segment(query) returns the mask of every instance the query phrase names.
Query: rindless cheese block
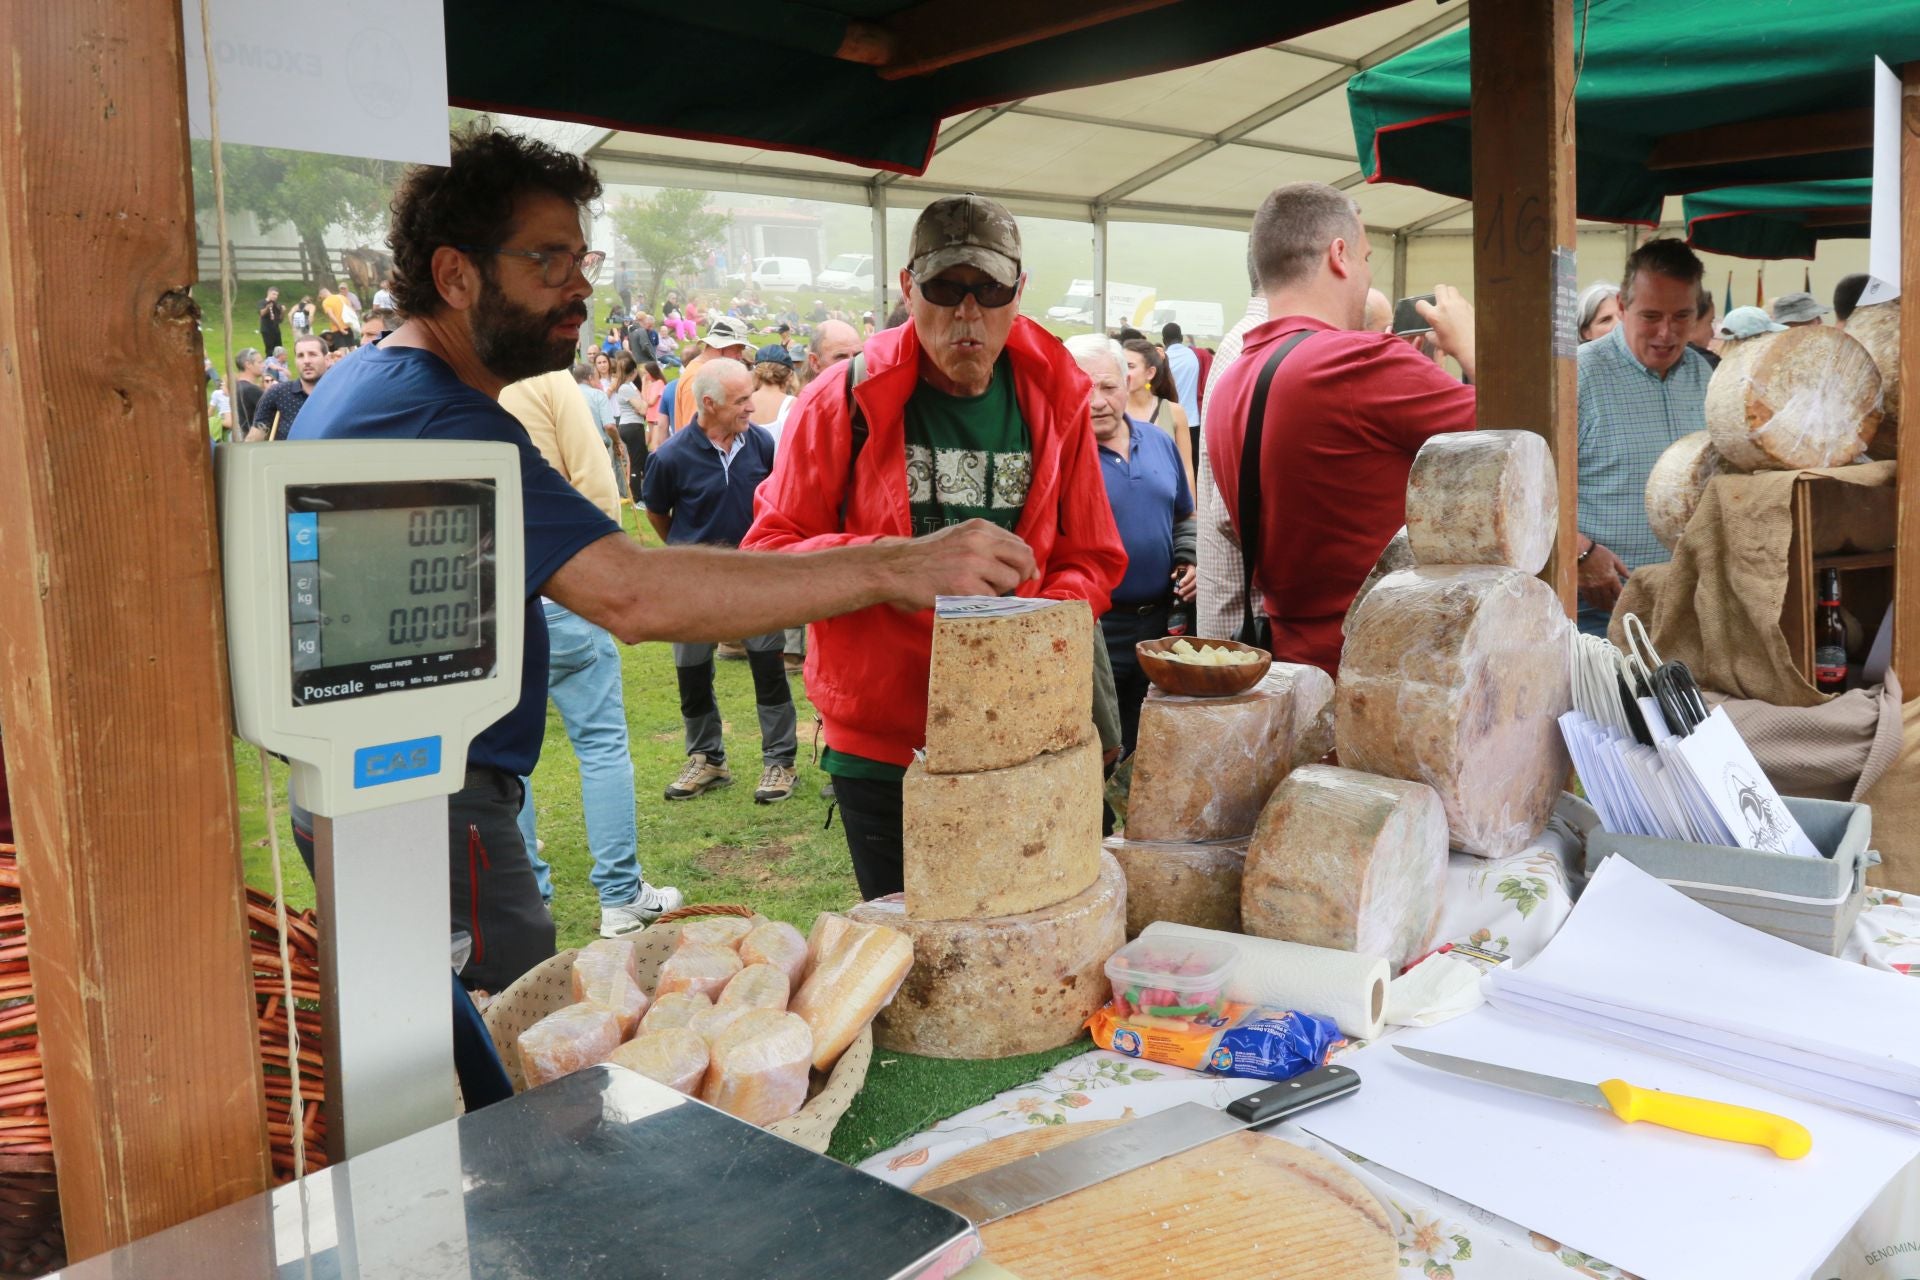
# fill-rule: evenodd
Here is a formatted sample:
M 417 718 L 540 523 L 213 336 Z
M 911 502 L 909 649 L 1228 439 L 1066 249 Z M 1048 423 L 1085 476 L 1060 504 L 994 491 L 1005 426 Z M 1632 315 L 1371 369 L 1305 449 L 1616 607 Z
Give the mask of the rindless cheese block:
M 1423 952 L 1441 908 L 1448 853 L 1448 832 L 1444 808 L 1434 790 L 1424 784 L 1375 776 L 1340 767 L 1313 765 L 1296 770 L 1280 785 L 1263 814 L 1247 854 L 1240 907 L 1247 934 L 1384 958 L 1393 972 Z
M 1676 546 L 1713 477 L 1734 471 L 1712 446 L 1710 432 L 1700 431 L 1682 436 L 1664 451 L 1649 474 L 1644 496 L 1644 506 L 1652 532 L 1670 550 Z
M 913 965 L 896 996 L 875 1021 L 875 1041 L 881 1048 L 939 1058 L 992 1059 L 1056 1048 L 1079 1037 L 1086 1021 L 1109 997 L 1104 963 L 1125 941 L 1125 878 L 1117 861 L 1103 854 L 1097 883 L 1071 900 L 1043 910 L 991 919 L 938 921 L 911 919 L 897 896 L 861 904 L 848 913 L 853 920 L 897 929 L 912 939 Z
M 1495 565 L 1537 574 L 1548 560 L 1557 531 L 1557 488 L 1553 459 L 1543 436 L 1529 431 L 1487 430 L 1435 435 L 1420 448 L 1410 473 L 1406 498 L 1408 540 L 1414 559 L 1420 565 Z
M 1868 350 L 1848 334 L 1826 325 L 1806 325 L 1750 338 L 1725 355 L 1713 374 L 1705 401 L 1705 421 L 1714 445 L 1731 466 L 1742 471 L 1828 467 L 1849 464 L 1873 442 L 1882 417 L 1882 379 Z
M 935 616 L 930 665 L 925 767 L 932 774 L 965 773 L 1005 768 L 1085 742 L 1091 735 L 1093 618 L 1086 601 L 1017 601 L 963 597 L 942 600 Z
M 528 1087 L 536 1087 L 607 1059 L 620 1045 L 622 1036 L 615 1012 L 596 1004 L 582 1003 L 565 1006 L 535 1022 L 520 1034 L 516 1042 Z
M 660 966 L 655 992 L 656 998 L 677 992 L 695 992 L 716 1000 L 727 984 L 742 968 L 738 954 L 729 945 L 683 944 Z
M 1317 669 L 1276 662 L 1259 684 L 1242 694 L 1215 698 L 1179 697 L 1152 687 L 1143 702 L 1128 794 L 1125 833 L 1129 840 L 1185 843 L 1240 838 L 1249 835 L 1267 798 L 1303 752 L 1328 749 L 1325 712 L 1331 700 L 1332 680 Z
M 1900 322 L 1900 303 L 1896 300 L 1856 308 L 1847 319 L 1845 332 L 1859 342 L 1868 352 L 1881 376 L 1882 405 L 1883 413 L 1879 427 L 1869 445 L 1868 454 L 1875 459 L 1890 459 L 1897 455 L 1897 424 L 1900 410 L 1901 386 L 1899 370 Z
M 644 1031 L 614 1051 L 608 1060 L 690 1096 L 697 1096 L 709 1064 L 709 1054 L 706 1041 L 698 1034 L 686 1028 L 669 1028 L 655 1031 Z
M 1571 706 L 1564 610 L 1546 583 L 1518 569 L 1487 567 L 1423 567 L 1392 574 L 1378 583 L 1355 618 L 1344 645 L 1336 698 L 1336 747 L 1341 764 L 1359 771 L 1429 784 L 1444 803 L 1453 846 L 1482 857 L 1502 857 L 1525 848 L 1544 826 L 1567 777 L 1569 762 L 1556 718 Z
M 728 982 L 716 1004 L 720 1006 L 733 1006 L 767 1008 L 786 1010 L 790 994 L 790 981 L 785 970 L 777 966 L 761 963 L 746 966 Z
M 650 1003 L 637 981 L 634 945 L 627 939 L 598 939 L 576 952 L 570 971 L 570 989 L 574 1001 L 593 1003 L 612 1010 L 619 1020 L 622 1037 L 630 1036 Z
M 1103 848 L 1119 862 L 1126 880 L 1127 936 L 1131 940 L 1151 923 L 1164 921 L 1230 933 L 1241 933 L 1241 882 L 1247 847 L 1245 840 L 1214 843 L 1175 843 L 1131 841 L 1117 836 L 1106 839 Z
M 864 923 L 835 914 L 833 924 L 821 936 L 827 945 L 817 954 L 807 979 L 793 996 L 789 1010 L 804 1019 L 813 1034 L 813 1066 L 828 1072 L 863 1029 L 894 997 L 915 959 L 908 935 L 879 923 Z
M 713 1002 L 706 994 L 683 991 L 659 996 L 641 1019 L 640 1028 L 642 1032 L 671 1028 L 686 1028 L 697 1014 L 713 1007 Z
M 701 1099 L 741 1119 L 763 1126 L 795 1114 L 805 1103 L 814 1042 L 806 1022 L 792 1013 L 751 1008 L 710 1043 L 708 1070 L 699 1094 Z
M 1102 767 L 1098 739 L 1090 733 L 1085 741 L 1016 765 L 979 772 L 935 774 L 918 762 L 909 767 L 903 785 L 903 882 L 909 914 L 918 919 L 955 919 L 1016 914 L 1065 901 L 1089 886 L 1097 875 L 1101 833 Z
M 1343 619 L 1342 630 L 1343 636 L 1350 628 L 1353 616 L 1366 596 L 1380 579 L 1390 573 L 1414 567 L 1416 563 L 1408 539 L 1407 529 L 1403 526 L 1390 540 L 1356 593 Z

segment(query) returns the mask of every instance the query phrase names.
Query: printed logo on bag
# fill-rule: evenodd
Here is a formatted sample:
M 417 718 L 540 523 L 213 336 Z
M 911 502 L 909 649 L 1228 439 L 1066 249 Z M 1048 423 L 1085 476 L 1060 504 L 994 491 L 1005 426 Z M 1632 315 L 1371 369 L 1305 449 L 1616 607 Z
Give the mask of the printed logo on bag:
M 1753 848 L 1784 853 L 1789 851 L 1785 817 L 1778 804 L 1757 781 L 1737 764 L 1730 763 L 1725 766 L 1724 783 L 1727 794 L 1734 799 Z

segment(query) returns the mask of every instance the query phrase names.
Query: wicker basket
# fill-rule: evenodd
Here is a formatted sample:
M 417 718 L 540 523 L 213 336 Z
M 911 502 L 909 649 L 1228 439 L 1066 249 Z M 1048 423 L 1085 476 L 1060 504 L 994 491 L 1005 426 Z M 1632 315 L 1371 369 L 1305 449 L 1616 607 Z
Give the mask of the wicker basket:
M 483 1016 L 517 1092 L 526 1088 L 516 1045 L 519 1034 L 547 1014 L 572 1003 L 570 973 L 574 950 L 567 950 L 533 968 L 493 1000 Z M 813 1071 L 807 1103 L 794 1115 L 766 1126 L 766 1130 L 821 1154 L 827 1150 L 835 1127 L 864 1084 L 874 1048 L 871 1027 L 864 1029 L 825 1076 Z M 666 914 L 635 938 L 636 966 L 642 988 L 651 997 L 661 965 L 677 946 L 681 926 L 688 920 L 704 916 L 735 915 L 763 923 L 763 918 L 745 906 L 715 904 L 690 907 Z

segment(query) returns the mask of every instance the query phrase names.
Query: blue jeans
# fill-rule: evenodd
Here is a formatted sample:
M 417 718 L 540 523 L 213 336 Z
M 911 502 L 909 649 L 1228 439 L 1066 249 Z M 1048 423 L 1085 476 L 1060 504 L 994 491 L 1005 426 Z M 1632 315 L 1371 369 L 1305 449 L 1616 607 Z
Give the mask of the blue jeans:
M 1577 628 L 1581 634 L 1606 638 L 1610 624 L 1611 611 L 1590 606 L 1583 602 L 1579 604 L 1576 620 Z
M 594 865 L 590 878 L 603 906 L 627 905 L 637 897 L 642 876 L 638 861 L 634 771 L 629 745 L 620 658 L 609 633 L 548 599 L 543 602 L 550 644 L 549 694 L 564 723 L 579 764 L 586 835 Z M 544 899 L 551 900 L 550 869 L 538 854 L 531 780 L 526 780 L 526 794 L 518 822 Z

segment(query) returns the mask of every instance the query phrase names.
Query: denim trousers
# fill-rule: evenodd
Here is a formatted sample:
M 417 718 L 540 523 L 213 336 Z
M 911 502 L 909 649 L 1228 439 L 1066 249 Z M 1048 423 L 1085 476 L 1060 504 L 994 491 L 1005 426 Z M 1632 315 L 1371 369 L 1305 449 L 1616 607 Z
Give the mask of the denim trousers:
M 797 755 L 797 717 L 782 659 L 785 633 L 777 631 L 744 640 L 754 684 L 764 765 L 793 766 Z M 712 764 L 725 763 L 722 719 L 714 692 L 714 643 L 673 643 L 672 652 L 678 681 L 687 753 L 703 753 Z
M 1594 607 L 1580 602 L 1576 618 L 1577 629 L 1581 634 L 1605 638 L 1608 633 L 1611 617 L 1611 610 Z
M 637 897 L 642 876 L 638 860 L 634 767 L 630 753 L 620 658 L 610 633 L 549 600 L 543 600 L 550 650 L 549 697 L 560 714 L 578 761 L 586 836 L 594 867 L 589 877 L 603 906 L 627 905 Z M 530 780 L 525 780 L 526 794 L 518 821 L 543 899 L 552 900 L 550 867 L 539 855 L 536 841 L 534 799 Z

